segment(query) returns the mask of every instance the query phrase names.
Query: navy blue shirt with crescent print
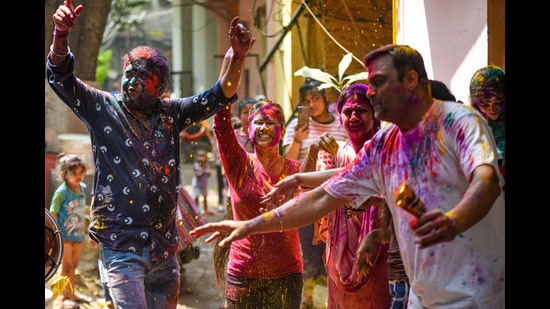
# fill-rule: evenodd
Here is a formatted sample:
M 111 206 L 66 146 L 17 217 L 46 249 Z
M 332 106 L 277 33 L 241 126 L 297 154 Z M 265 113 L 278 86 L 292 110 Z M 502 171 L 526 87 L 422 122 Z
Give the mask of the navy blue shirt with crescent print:
M 49 85 L 59 97 L 85 125 L 90 133 L 94 160 L 93 201 L 91 207 L 89 232 L 90 236 L 112 249 L 122 251 L 131 251 L 141 254 L 144 246 L 151 246 L 151 261 L 162 261 L 175 255 L 178 242 L 178 235 L 176 227 L 176 209 L 180 176 L 179 159 L 180 150 L 179 133 L 193 122 L 199 122 L 211 116 L 237 100 L 237 94 L 228 100 L 224 95 L 219 81 L 210 88 L 197 95 L 184 98 L 158 100 L 158 105 L 154 112 L 152 131 L 144 141 L 137 138 L 144 132 L 136 132 L 129 121 L 132 116 L 126 111 L 120 97 L 94 88 L 86 84 L 74 75 L 74 56 L 70 53 L 64 62 L 56 66 L 47 60 L 47 77 Z

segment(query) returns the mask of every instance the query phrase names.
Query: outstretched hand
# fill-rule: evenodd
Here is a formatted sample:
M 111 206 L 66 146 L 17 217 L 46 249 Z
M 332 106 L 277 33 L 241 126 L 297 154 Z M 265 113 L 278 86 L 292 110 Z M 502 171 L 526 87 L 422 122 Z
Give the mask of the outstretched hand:
M 239 59 L 244 59 L 249 52 L 256 41 L 256 38 L 253 38 L 250 31 L 241 23 L 239 23 L 239 16 L 235 16 L 231 22 L 229 31 L 228 36 L 231 42 L 231 47 L 235 56 L 241 58 Z
M 79 5 L 75 8 L 72 3 L 72 0 L 65 0 L 63 4 L 59 6 L 53 16 L 53 20 L 57 31 L 62 32 L 68 31 L 75 26 L 75 23 L 83 9 L 83 5 Z
M 246 221 L 223 220 L 223 221 L 205 224 L 194 229 L 189 232 L 193 237 L 197 238 L 209 233 L 214 233 L 204 241 L 208 242 L 207 243 L 211 242 L 220 236 L 229 235 L 218 243 L 219 247 L 224 247 L 228 245 L 233 241 L 247 237 L 250 233 L 250 230 L 246 228 Z

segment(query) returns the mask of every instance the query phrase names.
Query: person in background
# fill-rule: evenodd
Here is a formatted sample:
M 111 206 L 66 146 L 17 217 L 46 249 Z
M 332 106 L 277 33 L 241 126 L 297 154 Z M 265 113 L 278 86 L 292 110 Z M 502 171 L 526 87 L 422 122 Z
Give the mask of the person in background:
M 160 96 L 167 89 L 170 74 L 167 60 L 162 52 L 147 46 L 137 46 L 123 56 L 121 94 L 116 96 L 86 84 L 74 74 L 75 58 L 69 48 L 70 29 L 74 27 L 79 15 L 85 13 L 83 5 L 74 7 L 71 0 L 66 0 L 53 14 L 54 25 L 53 40 L 47 58 L 47 81 L 54 92 L 86 126 L 91 136 L 95 169 L 93 183 L 94 193 L 88 230 L 90 237 L 99 243 L 100 258 L 111 296 L 116 307 L 137 309 L 176 308 L 179 295 L 180 279 L 180 267 L 176 256 L 179 240 L 176 224 L 176 212 L 180 175 L 180 132 L 192 123 L 201 121 L 226 108 L 238 99 L 236 93 L 239 89 L 243 62 L 255 41 L 236 16 L 230 23 L 228 35 L 231 45 L 227 53 L 231 58 L 221 78 L 211 87 L 196 95 L 185 98 L 167 98 L 161 101 Z
M 202 121 L 193 123 L 188 126 L 180 133 L 180 137 L 182 140 L 182 155 L 184 156 L 184 160 L 191 160 L 191 163 L 194 163 L 199 150 L 204 150 L 208 153 L 214 151 L 215 140 L 213 138 L 210 126 L 207 120 L 202 120 Z
M 310 115 L 309 124 L 304 125 L 300 128 L 297 127 L 297 118 L 291 119 L 287 126 L 287 130 L 282 143 L 285 156 L 290 159 L 303 161 L 306 157 L 308 149 L 321 134 L 325 133 L 329 133 L 338 141 L 345 142 L 349 140 L 349 137 L 334 114 L 329 111 L 329 103 L 326 96 L 325 89 L 319 90 L 320 82 L 313 79 L 307 78 L 301 86 L 299 90 L 299 105 L 309 107 L 310 111 Z M 317 242 L 315 225 L 311 224 L 300 228 L 299 229 L 303 260 L 304 260 L 304 289 L 302 299 L 302 309 L 312 308 L 313 304 L 313 293 L 316 285 L 326 285 L 327 276 L 323 260 L 325 245 Z
M 249 122 L 248 118 L 250 111 L 254 105 L 254 104 L 258 102 L 255 98 L 249 97 L 242 99 L 238 104 L 238 115 L 237 115 L 239 119 L 241 124 L 239 128 L 234 128 L 237 138 L 239 142 L 249 153 L 253 153 L 253 145 L 250 139 L 249 134 Z
M 320 237 L 326 244 L 324 261 L 328 277 L 328 309 L 345 308 L 358 308 L 385 309 L 389 308 L 391 301 L 387 277 L 387 255 L 388 245 L 381 243 L 375 247 L 370 257 L 370 264 L 359 271 L 356 265 L 356 253 L 363 237 L 370 231 L 379 227 L 378 210 L 376 204 L 385 202 L 382 197 L 374 197 L 362 205 L 362 213 L 352 214 L 348 208 L 341 207 L 330 212 L 319 228 Z M 318 170 L 328 170 L 345 166 L 354 159 L 363 146 L 380 128 L 380 121 L 374 118 L 374 112 L 367 94 L 368 86 L 361 84 L 353 84 L 343 90 L 336 102 L 336 107 L 340 121 L 350 139 L 347 143 L 336 141 L 332 135 L 325 133 L 319 136 L 309 148 L 300 173 L 289 176 L 298 180 L 289 179 L 289 183 L 297 183 L 304 186 L 300 181 L 302 172 Z
M 505 180 L 505 88 L 505 72 L 499 67 L 494 65 L 490 65 L 479 69 L 475 72 L 471 79 L 469 89 L 471 105 L 482 114 L 487 121 L 492 131 L 497 146 L 498 154 L 498 159 L 500 172 Z
M 187 154 L 190 158 L 193 158 L 193 163 L 196 168 L 197 157 L 200 152 L 212 153 L 212 157 L 214 158 L 217 182 L 218 182 L 218 205 L 221 205 L 225 199 L 224 194 L 224 180 L 225 178 L 222 171 L 215 145 L 216 143 L 209 124 L 207 120 L 202 120 L 202 121 L 191 126 L 182 131 L 180 135 L 181 138 L 186 141 L 191 148 Z M 207 211 L 203 213 L 208 215 L 211 214 Z M 186 148 L 184 145 L 182 148 Z
M 249 133 L 250 139 L 254 146 L 254 152 L 250 153 L 240 144 L 232 127 L 230 109 L 225 109 L 215 114 L 213 127 L 221 162 L 230 186 L 232 209 L 231 213 L 235 220 L 248 220 L 268 210 L 260 206 L 260 198 L 271 189 L 273 184 L 285 177 L 299 171 L 302 162 L 286 158 L 280 154 L 279 143 L 285 132 L 285 119 L 283 109 L 279 104 L 269 101 L 260 101 L 254 105 L 248 117 L 250 124 Z M 299 237 L 297 229 L 293 229 L 248 237 L 235 242 L 230 248 L 225 285 L 227 308 L 299 309 L 303 282 L 303 263 L 301 258 Z M 218 281 L 221 276 L 219 272 L 225 265 L 215 265 Z M 275 205 L 265 207 L 273 208 Z
M 329 103 L 325 95 L 326 89 L 319 90 L 320 82 L 313 79 L 307 78 L 301 86 L 299 90 L 299 105 L 310 107 L 310 123 L 299 128 L 297 126 L 298 119 L 295 117 L 288 122 L 286 129 L 287 131 L 283 139 L 284 155 L 291 159 L 303 161 L 305 158 L 309 147 L 315 140 L 318 137 L 325 132 L 330 134 L 338 141 L 346 142 L 350 139 L 335 116 L 328 109 Z
M 363 60 L 368 73 L 368 96 L 374 108 L 376 118 L 389 123 L 367 142 L 353 161 L 320 186 L 291 199 L 275 209 L 246 221 L 225 221 L 206 224 L 191 231 L 192 236 L 198 237 L 207 233 L 213 233 L 206 241 L 227 235 L 219 244 L 223 247 L 245 237 L 276 231 L 290 229 L 309 224 L 330 212 L 349 203 L 356 207 L 373 195 L 384 194 L 389 208 L 405 269 L 411 285 L 407 308 L 475 308 L 496 309 L 505 307 L 505 202 L 502 186 L 504 181 L 498 169 L 497 148 L 490 128 L 481 115 L 469 106 L 455 102 L 435 100 L 431 95 L 430 85 L 422 56 L 418 51 L 406 45 L 387 45 L 369 52 Z
M 463 103 L 461 102 L 456 100 L 456 98 L 452 92 L 448 88 L 446 84 L 440 81 L 436 80 L 429 80 L 430 83 L 432 96 L 437 99 L 445 101 L 453 101 Z
M 208 210 L 208 180 L 212 173 L 211 169 L 208 164 L 207 152 L 205 150 L 199 149 L 196 156 L 194 164 L 194 173 L 192 179 L 193 197 L 197 205 L 201 205 L 200 200 L 202 197 L 203 215 L 212 215 L 215 213 Z
M 61 268 L 61 275 L 68 277 L 70 284 L 63 292 L 63 308 L 69 308 L 78 307 L 78 303 L 89 302 L 86 300 L 76 295 L 76 272 L 79 262 L 86 234 L 86 212 L 87 208 L 86 201 L 86 185 L 83 181 L 86 173 L 86 165 L 78 155 L 62 153 L 58 155 L 57 166 L 59 173 L 58 179 L 60 184 L 53 194 L 49 209 L 54 219 L 58 221 L 61 230 L 63 242 L 63 252 Z

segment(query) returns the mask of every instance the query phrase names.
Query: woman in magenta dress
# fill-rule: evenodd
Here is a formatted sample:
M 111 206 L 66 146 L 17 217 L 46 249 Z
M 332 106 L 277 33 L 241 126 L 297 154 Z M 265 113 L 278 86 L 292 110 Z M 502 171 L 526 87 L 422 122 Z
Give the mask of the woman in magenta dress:
M 260 206 L 260 199 L 271 190 L 272 185 L 287 176 L 298 172 L 301 166 L 300 161 L 285 158 L 280 154 L 279 145 L 285 131 L 285 120 L 282 108 L 279 104 L 268 101 L 260 101 L 254 105 L 249 116 L 250 125 L 249 134 L 254 147 L 254 152 L 249 154 L 239 142 L 232 127 L 230 107 L 218 112 L 214 117 L 213 127 L 222 166 L 228 180 L 234 220 L 249 220 L 279 205 L 274 205 Z M 298 229 L 250 236 L 235 242 L 231 245 L 227 268 L 225 289 L 228 308 L 299 309 L 303 284 L 303 266 Z
M 347 308 L 385 309 L 390 308 L 391 300 L 388 283 L 387 268 L 387 258 L 388 244 L 378 243 L 375 253 L 369 260 L 374 261 L 367 272 L 360 271 L 355 264 L 357 250 L 362 240 L 369 231 L 379 227 L 378 209 L 384 202 L 382 198 L 371 198 L 361 207 L 366 210 L 359 214 L 353 213 L 347 208 L 341 207 L 331 212 L 324 218 L 325 222 L 319 226 L 320 239 L 326 242 L 324 261 L 328 277 L 328 309 Z M 380 128 L 380 121 L 374 118 L 374 113 L 370 101 L 366 95 L 368 87 L 363 84 L 354 84 L 343 90 L 336 103 L 340 117 L 340 121 L 350 137 L 350 141 L 344 143 L 336 140 L 329 134 L 323 134 L 310 146 L 301 171 L 326 170 L 334 168 L 343 167 L 352 160 L 362 147 Z

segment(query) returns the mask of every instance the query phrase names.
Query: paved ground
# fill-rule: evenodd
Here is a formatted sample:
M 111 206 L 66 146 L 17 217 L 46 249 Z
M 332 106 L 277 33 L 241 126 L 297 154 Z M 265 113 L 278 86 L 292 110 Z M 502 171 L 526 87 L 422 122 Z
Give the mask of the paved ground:
M 178 304 L 178 309 L 214 309 L 223 308 L 224 302 L 223 291 L 217 288 L 212 258 L 213 244 L 208 244 L 204 242 L 205 236 L 195 241 L 201 251 L 199 259 L 184 265 L 184 270 L 182 273 L 182 286 Z M 91 303 L 79 305 L 81 309 L 107 309 L 104 298 L 103 289 L 98 277 L 94 275 L 82 275 L 89 272 L 84 269 L 89 262 L 82 261 L 85 257 L 83 252 L 83 257 L 78 267 L 83 269 L 78 277 L 79 284 L 76 289 L 78 295 L 89 299 Z M 218 195 L 216 178 L 214 175 L 209 183 L 209 191 L 208 202 L 209 210 L 216 213 L 213 215 L 204 217 L 207 221 L 212 222 L 217 221 L 221 218 L 223 214 L 218 212 Z M 322 286 L 317 286 L 315 290 L 314 299 L 314 304 L 317 309 L 322 309 L 326 308 L 326 288 Z M 185 164 L 183 167 L 183 182 L 186 189 L 191 193 L 191 178 L 192 174 L 191 165 Z M 61 309 L 61 297 L 57 297 L 53 302 L 52 309 Z M 97 260 L 97 256 L 92 256 L 89 263 L 93 265 Z

